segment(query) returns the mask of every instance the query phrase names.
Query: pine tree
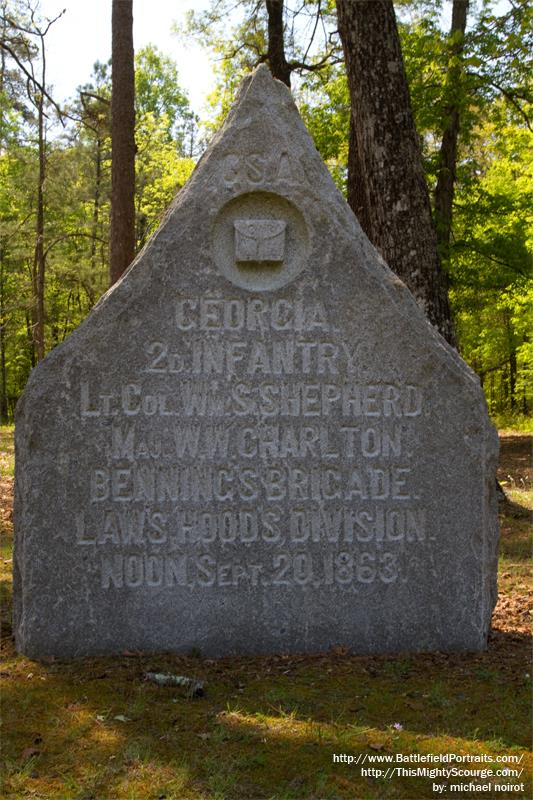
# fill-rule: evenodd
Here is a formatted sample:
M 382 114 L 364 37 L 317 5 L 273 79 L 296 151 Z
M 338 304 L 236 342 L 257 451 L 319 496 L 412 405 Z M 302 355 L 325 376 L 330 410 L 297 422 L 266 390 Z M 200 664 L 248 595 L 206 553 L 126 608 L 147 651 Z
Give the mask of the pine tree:
M 135 97 L 133 30 L 133 0 L 113 0 L 112 11 L 112 91 L 111 114 L 112 156 L 112 191 L 111 214 L 110 259 L 110 284 L 115 283 L 132 262 L 135 250 Z

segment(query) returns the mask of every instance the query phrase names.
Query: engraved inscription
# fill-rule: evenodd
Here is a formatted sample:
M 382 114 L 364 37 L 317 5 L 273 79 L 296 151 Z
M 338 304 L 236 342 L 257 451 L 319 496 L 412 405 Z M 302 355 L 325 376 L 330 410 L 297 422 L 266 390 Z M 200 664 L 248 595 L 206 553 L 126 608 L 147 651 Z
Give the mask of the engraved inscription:
M 103 422 L 108 442 L 88 475 L 86 511 L 77 513 L 73 541 L 83 548 L 103 590 L 171 588 L 262 587 L 269 591 L 315 587 L 363 591 L 366 585 L 408 580 L 410 566 L 422 549 L 429 553 L 435 537 L 418 484 L 414 452 L 417 423 L 425 412 L 421 388 L 410 383 L 368 382 L 361 371 L 358 342 L 341 342 L 321 301 L 206 297 L 179 297 L 175 304 L 174 332 L 144 345 L 145 360 L 130 381 L 110 391 L 84 379 L 80 386 L 80 415 L 85 424 Z M 271 258 L 281 253 L 285 222 L 251 218 L 243 227 L 235 220 L 236 250 L 245 259 Z
M 136 464 L 125 468 L 101 468 L 90 470 L 90 503 L 100 503 L 110 500 L 121 503 L 140 502 L 185 502 L 196 505 L 212 501 L 237 501 L 253 503 L 263 496 L 268 501 L 297 500 L 369 500 L 378 501 L 419 499 L 410 486 L 412 468 L 404 466 L 389 466 L 382 468 L 367 467 L 363 469 L 328 467 L 295 468 L 282 464 L 274 467 L 252 468 L 209 466 L 192 466 Z M 269 461 L 268 453 L 262 453 L 263 460 Z
M 416 418 L 422 414 L 422 396 L 419 388 L 411 385 L 367 385 L 349 382 L 341 386 L 333 383 L 311 383 L 306 381 L 276 382 L 266 381 L 255 386 L 241 381 L 232 386 L 222 395 L 218 381 L 184 380 L 174 393 L 146 393 L 140 383 L 125 384 L 119 391 L 108 393 L 93 391 L 88 381 L 82 382 L 80 393 L 80 417 L 168 417 L 213 417 L 231 415 L 239 417 L 259 414 L 263 417 L 327 417 L 336 412 L 346 419 L 373 418 Z M 354 428 L 343 427 L 340 432 L 346 436 L 347 453 L 353 452 L 358 431 Z M 312 364 L 303 358 L 300 371 L 306 375 L 312 371 Z M 364 433 L 368 450 L 376 449 L 372 442 L 373 433 Z M 259 371 L 256 361 L 252 361 L 248 374 L 253 377 Z M 202 374 L 201 363 L 193 362 L 192 374 Z M 210 372 L 210 363 L 203 361 L 204 370 Z M 321 375 L 327 371 L 326 362 L 322 362 Z M 272 374 L 283 374 L 281 368 Z
M 363 542 L 377 544 L 396 542 L 422 543 L 432 539 L 428 531 L 425 509 L 399 507 L 393 510 L 374 508 L 369 504 L 356 507 L 345 506 L 305 508 L 301 505 L 290 510 L 287 520 L 279 508 L 238 510 L 231 508 L 220 511 L 197 510 L 165 512 L 124 509 L 117 510 L 109 505 L 93 523 L 86 521 L 84 512 L 78 512 L 76 523 L 76 544 L 86 546 L 121 547 L 131 545 L 168 545 L 170 551 L 192 544 L 242 544 L 247 546 L 261 542 L 290 545 L 308 543 L 350 544 Z
M 288 588 L 308 585 L 316 588 L 335 585 L 345 587 L 356 584 L 370 584 L 378 581 L 386 584 L 395 582 L 399 576 L 397 555 L 391 552 L 344 551 L 327 553 L 320 557 L 314 557 L 306 551 L 297 553 L 281 552 L 263 559 L 244 561 L 217 560 L 209 554 L 194 556 L 123 555 L 119 554 L 101 558 L 101 587 L 106 590 L 111 587 L 124 588 L 186 586 L 190 588 L 201 587 L 240 587 L 244 585 Z
M 403 427 L 394 421 L 390 427 L 365 427 L 353 426 L 340 428 L 340 442 L 334 431 L 326 425 L 307 425 L 295 426 L 288 423 L 263 425 L 258 431 L 255 427 L 239 427 L 224 425 L 192 423 L 167 427 L 162 434 L 142 434 L 133 423 L 112 426 L 111 459 L 141 462 L 151 459 L 168 462 L 177 458 L 181 460 L 188 458 L 204 461 L 213 461 L 235 457 L 248 460 L 291 457 L 295 459 L 320 458 L 326 460 L 353 459 L 401 456 Z
M 274 159 L 267 159 L 264 155 L 257 153 L 243 154 L 228 154 L 225 158 L 223 164 L 223 180 L 227 187 L 242 190 L 247 187 L 254 188 L 266 182 L 275 186 L 294 185 L 300 185 L 305 182 L 309 184 L 302 164 L 296 159 L 291 157 L 287 151 L 283 151 Z
M 264 333 L 270 330 L 277 332 L 295 332 L 299 333 L 312 332 L 317 330 L 328 331 L 330 328 L 325 307 L 321 301 L 305 304 L 300 300 L 277 299 L 272 301 L 255 298 L 244 301 L 239 299 L 223 299 L 214 297 L 179 299 L 176 304 L 176 328 L 181 331 L 233 332 L 244 331 Z

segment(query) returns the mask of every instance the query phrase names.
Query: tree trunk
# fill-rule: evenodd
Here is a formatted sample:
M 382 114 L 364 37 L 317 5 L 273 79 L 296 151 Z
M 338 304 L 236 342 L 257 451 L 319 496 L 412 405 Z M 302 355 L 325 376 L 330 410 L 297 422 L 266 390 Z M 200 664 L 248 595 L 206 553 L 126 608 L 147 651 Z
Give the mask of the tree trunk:
M 94 186 L 93 206 L 92 231 L 91 252 L 90 256 L 91 268 L 91 274 L 95 276 L 96 270 L 96 256 L 100 206 L 101 185 L 102 171 L 102 143 L 99 137 L 96 141 L 95 188 Z
M 266 0 L 266 5 L 268 16 L 268 47 L 267 60 L 273 77 L 280 80 L 290 88 L 291 83 L 290 81 L 291 69 L 285 58 L 284 39 L 283 13 L 284 5 L 283 0 Z
M 512 324 L 509 312 L 505 312 L 505 319 L 509 352 L 508 358 L 509 376 L 509 403 L 511 411 L 515 410 L 517 405 L 516 400 L 517 357 L 516 354 L 515 338 Z
M 513 348 L 509 355 L 509 374 L 510 402 L 510 406 L 512 411 L 516 410 L 517 405 L 516 398 L 516 389 L 517 367 L 517 363 L 516 352 Z
M 44 294 L 45 272 L 44 237 L 44 183 L 46 175 L 46 167 L 44 135 L 43 99 L 41 95 L 38 111 L 38 138 L 39 162 L 36 226 L 36 240 L 34 264 L 34 282 L 35 304 L 34 338 L 37 361 L 43 360 L 45 353 L 44 330 Z
M 25 315 L 26 331 L 26 336 L 28 345 L 29 355 L 31 366 L 33 369 L 36 365 L 33 326 L 29 311 L 26 311 Z
M 5 327 L 6 323 L 5 316 L 6 311 L 5 306 L 4 258 L 5 254 L 3 247 L 0 250 L 0 424 L 8 424 L 8 418 L 7 378 L 6 361 L 6 346 Z
M 349 178 L 349 197 L 359 211 L 362 227 L 388 264 L 405 282 L 428 317 L 448 342 L 454 346 L 456 342 L 444 275 L 441 268 L 427 187 L 423 171 L 418 138 L 414 122 L 392 0 L 337 0 L 339 30 L 344 52 L 351 100 L 353 131 Z
M 347 201 L 357 217 L 361 225 L 365 232 L 369 231 L 371 227 L 370 208 L 368 198 L 366 197 L 364 176 L 360 173 L 361 163 L 358 156 L 356 127 L 354 121 L 354 116 L 350 114 L 349 133 L 348 170 Z
M 133 0 L 113 0 L 112 9 L 112 92 L 111 115 L 112 160 L 111 223 L 110 246 L 110 285 L 117 281 L 133 260 L 135 248 L 135 135 L 133 21 L 132 4 Z
M 37 195 L 36 232 L 36 239 L 34 259 L 34 325 L 33 330 L 34 344 L 37 361 L 43 360 L 45 354 L 45 336 L 44 332 L 45 314 L 44 292 L 45 288 L 45 272 L 44 227 L 45 221 L 44 198 L 44 188 L 46 176 L 46 153 L 44 104 L 45 100 L 44 93 L 46 85 L 46 67 L 44 38 L 41 34 L 41 57 L 42 61 L 41 76 L 41 83 L 37 101 L 38 125 L 38 155 L 39 161 Z
M 1 382 L 0 389 L 0 424 L 8 424 L 7 376 L 6 363 L 5 328 L 6 323 L 5 316 L 5 291 L 4 270 L 5 250 L 3 244 L 0 248 L 0 378 Z M 5 67 L 5 51 L 0 47 L 0 94 L 4 89 Z M 5 36 L 6 26 L 6 18 L 4 14 L 3 18 L 3 36 Z
M 441 257 L 446 264 L 449 259 L 454 193 L 456 179 L 457 147 L 460 125 L 460 93 L 463 69 L 459 59 L 463 49 L 469 0 L 454 0 L 450 33 L 451 42 L 450 59 L 451 65 L 448 70 L 447 81 L 447 90 L 448 100 L 445 110 L 445 122 L 439 157 L 438 177 L 435 192 L 435 216 L 439 249 Z
M 0 48 L 0 93 L 3 93 L 4 89 L 5 75 L 6 68 L 5 51 L 1 46 Z M 3 41 L 6 37 L 7 25 L 7 18 L 5 14 L 5 10 L 2 6 L 2 29 L 1 38 Z

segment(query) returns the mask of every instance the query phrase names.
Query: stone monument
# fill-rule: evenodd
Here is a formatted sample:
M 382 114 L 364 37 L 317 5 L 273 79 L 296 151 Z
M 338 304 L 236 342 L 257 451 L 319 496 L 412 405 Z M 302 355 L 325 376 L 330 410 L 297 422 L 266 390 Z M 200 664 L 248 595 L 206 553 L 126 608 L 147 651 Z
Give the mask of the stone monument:
M 321 160 L 299 116 L 289 91 L 261 66 L 245 81 L 232 111 L 156 233 L 121 280 L 100 301 L 82 325 L 33 371 L 17 412 L 14 589 L 14 625 L 18 650 L 30 657 L 72 657 L 128 651 L 199 651 L 206 655 L 323 651 L 341 645 L 356 653 L 484 649 L 496 595 L 497 527 L 495 484 L 497 441 L 476 376 L 428 323 L 404 284 L 392 273 L 368 241 Z

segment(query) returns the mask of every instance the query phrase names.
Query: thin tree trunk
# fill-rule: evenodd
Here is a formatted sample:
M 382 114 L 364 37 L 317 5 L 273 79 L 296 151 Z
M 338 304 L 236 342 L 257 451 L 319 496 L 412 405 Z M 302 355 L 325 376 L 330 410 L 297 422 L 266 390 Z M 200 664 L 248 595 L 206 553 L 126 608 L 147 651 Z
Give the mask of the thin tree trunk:
M 96 155 L 95 184 L 93 202 L 92 235 L 90 256 L 91 270 L 91 277 L 96 276 L 97 266 L 96 262 L 97 248 L 97 242 L 99 221 L 101 189 L 102 171 L 102 141 L 97 137 L 96 144 Z M 89 299 L 91 306 L 95 303 L 91 288 Z
M 284 34 L 283 15 L 284 5 L 283 0 L 266 0 L 266 5 L 268 16 L 268 49 L 267 60 L 273 77 L 280 80 L 290 88 L 291 83 L 290 79 L 291 73 L 290 67 L 286 60 L 284 44 Z
M 133 260 L 135 251 L 135 135 L 133 23 L 132 0 L 113 0 L 112 9 L 112 92 L 111 115 L 112 157 L 111 226 L 110 245 L 110 284 L 116 282 Z
M 3 247 L 0 251 L 0 382 L 0 423 L 7 424 L 8 420 L 7 378 L 6 362 L 5 329 L 5 296 L 4 273 L 4 263 L 5 253 Z
M 505 312 L 505 317 L 509 354 L 508 358 L 509 376 L 509 382 L 508 387 L 509 395 L 509 404 L 512 411 L 514 411 L 517 405 L 516 400 L 516 388 L 517 366 L 516 348 L 514 343 L 515 337 L 509 312 Z
M 510 377 L 509 381 L 510 391 L 510 402 L 511 410 L 515 410 L 517 406 L 516 397 L 516 386 L 517 368 L 517 364 L 516 351 L 512 349 L 509 356 L 509 373 Z
M 463 71 L 459 58 L 463 50 L 469 0 L 454 0 L 453 4 L 450 34 L 452 41 L 450 52 L 451 65 L 448 70 L 447 85 L 448 103 L 445 110 L 445 122 L 439 157 L 439 162 L 435 192 L 435 216 L 439 249 L 442 259 L 446 264 L 449 260 L 454 194 L 456 179 L 457 149 L 460 126 L 460 108 L 461 82 Z
M 33 369 L 36 365 L 35 350 L 34 338 L 33 325 L 30 314 L 27 310 L 25 314 L 26 330 L 26 336 L 28 344 L 29 354 L 31 366 Z
M 4 92 L 5 73 L 6 65 L 5 56 L 5 52 L 3 48 L 0 48 L 0 92 Z M 3 3 L 1 8 L 2 14 L 2 39 L 5 39 L 7 27 L 7 18 L 5 12 L 6 8 Z
M 5 332 L 5 295 L 4 272 L 4 261 L 6 254 L 3 244 L 0 250 L 0 378 L 1 382 L 0 391 L 0 423 L 4 424 L 8 422 L 7 376 L 6 363 Z M 0 47 L 0 94 L 4 88 L 5 68 L 5 51 Z M 3 14 L 3 34 L 5 37 L 6 25 L 6 18 Z
M 97 271 L 97 243 L 100 212 L 101 187 L 102 169 L 102 141 L 97 137 L 96 144 L 95 183 L 93 199 L 93 211 L 91 229 L 91 237 L 90 255 L 91 273 L 88 280 L 83 284 L 89 303 L 89 308 L 94 305 L 95 299 L 91 282 Z
M 60 12 L 54 19 L 48 19 L 42 29 L 35 22 L 35 9 L 28 3 L 27 8 L 30 13 L 30 29 L 25 28 L 4 15 L 4 17 L 23 42 L 29 36 L 38 39 L 37 52 L 33 53 L 34 47 L 27 42 L 21 50 L 25 53 L 20 58 L 12 49 L 7 49 L 27 79 L 26 87 L 29 99 L 37 111 L 38 149 L 37 205 L 35 224 L 35 244 L 32 264 L 30 270 L 32 285 L 32 295 L 31 324 L 30 328 L 32 347 L 32 367 L 36 360 L 44 359 L 45 351 L 45 282 L 46 254 L 44 238 L 45 234 L 45 185 L 47 168 L 46 153 L 46 142 L 45 105 L 47 101 L 61 114 L 59 107 L 51 97 L 46 87 L 46 57 L 45 38 L 50 28 L 65 11 Z M 32 62 L 38 51 L 41 60 L 40 81 L 36 78 Z M 28 61 L 29 67 L 25 66 L 24 61 Z M 2 59 L 2 72 L 5 66 Z
M 452 345 L 456 343 L 445 279 L 441 266 L 427 187 L 424 176 L 418 138 L 414 122 L 392 0 L 337 0 L 339 30 L 344 52 L 351 100 L 353 127 L 350 184 L 349 194 L 359 211 L 363 228 L 389 265 L 406 283 L 429 319 Z M 359 205 L 364 202 L 365 211 L 362 215 Z
M 37 197 L 36 234 L 36 240 L 34 262 L 34 301 L 35 305 L 34 338 L 37 361 L 43 360 L 45 353 L 44 327 L 45 319 L 45 305 L 44 301 L 45 281 L 44 220 L 45 222 L 44 197 L 44 187 L 46 176 L 46 167 L 44 105 L 44 92 L 46 76 L 46 68 L 44 42 L 42 41 L 41 57 L 42 56 L 41 88 L 37 105 L 38 117 L 38 149 L 39 163 Z

